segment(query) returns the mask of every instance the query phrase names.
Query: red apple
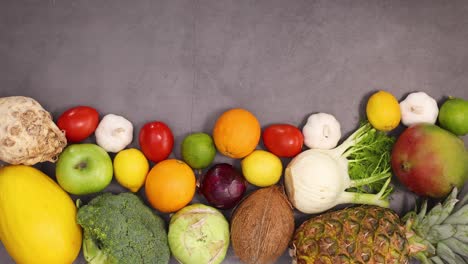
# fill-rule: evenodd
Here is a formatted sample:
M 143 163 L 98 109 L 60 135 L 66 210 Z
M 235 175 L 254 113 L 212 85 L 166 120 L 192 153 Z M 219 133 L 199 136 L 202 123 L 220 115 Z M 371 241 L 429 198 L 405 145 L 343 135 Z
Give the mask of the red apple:
M 406 129 L 398 138 L 393 148 L 391 161 L 393 171 L 402 183 L 410 190 L 419 195 L 437 198 L 443 197 L 449 194 L 453 187 L 461 188 L 468 178 L 468 153 L 465 148 L 462 140 L 453 134 L 435 125 L 429 124 L 417 124 Z

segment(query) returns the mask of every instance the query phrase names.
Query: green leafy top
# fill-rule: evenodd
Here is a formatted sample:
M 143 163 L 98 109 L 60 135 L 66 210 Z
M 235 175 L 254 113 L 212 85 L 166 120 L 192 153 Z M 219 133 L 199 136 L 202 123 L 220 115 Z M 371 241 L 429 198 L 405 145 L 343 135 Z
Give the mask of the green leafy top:
M 337 148 L 348 161 L 348 174 L 353 183 L 349 191 L 360 193 L 375 193 L 383 191 L 381 198 L 386 198 L 394 189 L 388 183 L 391 177 L 391 152 L 396 139 L 388 135 L 384 132 L 378 131 L 367 121 L 362 121 L 359 128 L 352 135 Z
M 79 208 L 77 218 L 78 224 L 82 226 L 84 231 L 83 248 L 84 256 L 88 263 L 95 264 L 105 264 L 124 263 L 135 264 L 140 263 L 144 264 L 148 263 L 169 263 L 170 254 L 164 222 L 160 217 L 156 215 L 135 195 L 131 193 L 123 193 L 116 195 L 109 193 L 105 193 L 95 198 L 89 203 Z

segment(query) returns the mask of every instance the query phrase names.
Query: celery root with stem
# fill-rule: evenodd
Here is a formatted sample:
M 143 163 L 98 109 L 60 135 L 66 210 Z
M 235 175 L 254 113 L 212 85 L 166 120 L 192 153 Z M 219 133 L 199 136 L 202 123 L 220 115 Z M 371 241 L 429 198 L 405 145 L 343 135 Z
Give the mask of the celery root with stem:
M 391 152 L 395 139 L 382 132 L 376 130 L 367 122 L 363 122 L 360 127 L 339 146 L 331 150 L 311 149 L 304 151 L 294 158 L 288 165 L 285 172 L 285 185 L 288 196 L 293 206 L 303 213 L 320 213 L 332 208 L 337 205 L 350 203 L 375 205 L 383 207 L 389 207 L 388 195 L 393 191 L 390 185 L 391 175 L 391 166 L 390 162 Z

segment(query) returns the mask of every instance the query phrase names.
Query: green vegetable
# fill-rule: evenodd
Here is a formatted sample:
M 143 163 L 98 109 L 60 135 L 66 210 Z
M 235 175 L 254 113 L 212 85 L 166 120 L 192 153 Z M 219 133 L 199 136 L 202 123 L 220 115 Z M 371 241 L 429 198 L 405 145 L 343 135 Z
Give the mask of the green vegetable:
M 391 154 L 392 148 L 395 142 L 395 138 L 389 136 L 384 132 L 378 131 L 367 122 L 363 122 L 358 130 L 336 149 L 339 152 L 345 151 L 342 155 L 348 160 L 348 174 L 355 187 L 347 190 L 362 193 L 376 193 L 383 189 L 386 183 L 391 177 Z M 381 197 L 386 197 L 392 192 L 393 188 L 388 186 Z
M 374 129 L 368 122 L 363 122 L 359 128 L 340 145 L 333 149 L 312 149 L 304 151 L 294 158 L 288 165 L 285 172 L 285 186 L 289 198 L 294 207 L 305 213 L 318 213 L 323 212 L 339 204 L 352 203 L 377 205 L 384 207 L 389 207 L 388 195 L 393 191 L 389 185 L 391 178 L 391 152 L 395 139 Z
M 160 217 L 155 214 L 135 195 L 131 193 L 123 193 L 116 195 L 109 193 L 105 193 L 93 199 L 86 205 L 79 208 L 77 216 L 77 223 L 82 226 L 84 231 L 83 244 L 83 253 L 87 262 L 91 264 L 112 264 L 122 263 L 135 264 L 142 263 L 146 264 L 169 263 L 170 254 L 164 222 Z
M 208 263 L 213 264 L 219 264 L 224 260 L 229 244 L 230 237 L 229 232 L 229 224 L 222 213 L 212 207 L 201 204 L 194 204 L 185 207 L 172 216 L 170 223 L 168 236 L 170 249 L 175 258 L 181 263 L 188 264 Z

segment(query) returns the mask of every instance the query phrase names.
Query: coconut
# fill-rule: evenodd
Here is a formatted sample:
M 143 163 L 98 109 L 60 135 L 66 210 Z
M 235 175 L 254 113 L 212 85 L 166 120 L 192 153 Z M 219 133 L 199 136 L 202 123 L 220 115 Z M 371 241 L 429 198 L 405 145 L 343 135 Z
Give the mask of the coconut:
M 67 143 L 64 133 L 55 125 L 49 112 L 46 111 L 38 102 L 31 98 L 22 96 L 0 97 L 0 160 L 12 164 L 18 164 L 33 165 L 39 162 L 49 161 L 54 162 Z
M 294 231 L 294 217 L 293 210 L 281 186 L 272 186 L 256 190 L 240 203 L 233 213 L 231 221 L 231 240 L 234 253 L 239 257 L 241 261 L 248 264 L 253 263 L 259 264 L 266 263 L 274 263 L 285 251 L 288 247 Z

